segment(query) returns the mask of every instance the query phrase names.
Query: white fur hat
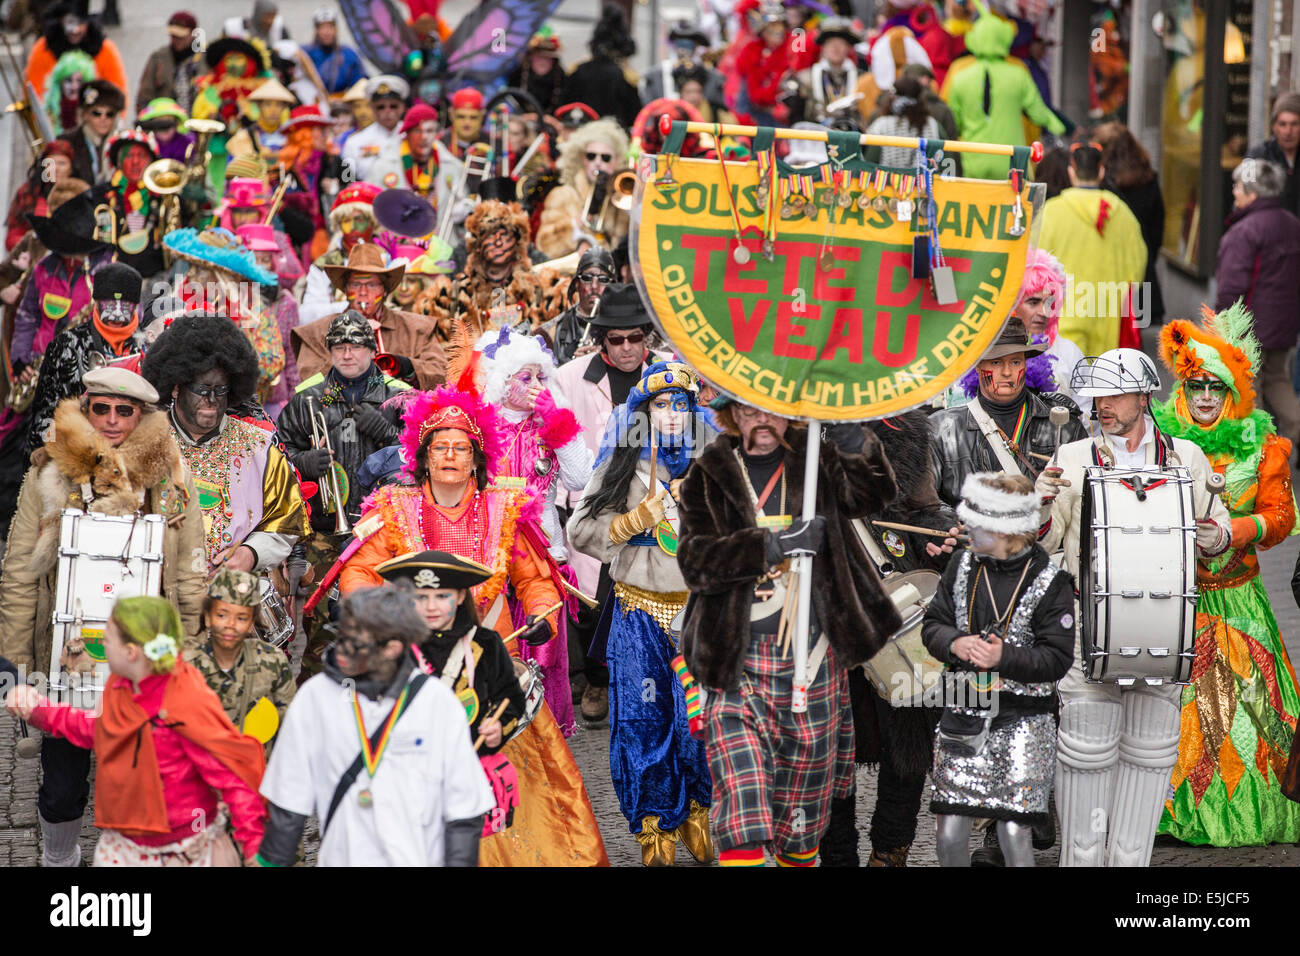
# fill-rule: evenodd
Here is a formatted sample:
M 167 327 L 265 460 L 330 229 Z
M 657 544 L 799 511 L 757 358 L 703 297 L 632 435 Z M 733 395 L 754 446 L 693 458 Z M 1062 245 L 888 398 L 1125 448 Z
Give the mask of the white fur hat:
M 489 403 L 500 404 L 503 400 L 509 379 L 523 367 L 532 364 L 539 365 L 542 380 L 559 407 L 568 407 L 568 403 L 555 382 L 556 368 L 552 354 L 540 338 L 503 328 L 485 332 L 475 344 L 475 351 L 482 353 L 480 360 L 481 375 L 480 380 L 483 397 Z
M 967 528 L 980 529 L 1000 534 L 1036 534 L 1040 528 L 1040 496 L 1034 491 L 1022 494 L 1005 491 L 993 486 L 992 481 L 1001 476 L 999 472 L 981 472 L 968 475 L 961 486 L 962 502 L 957 506 L 956 515 Z

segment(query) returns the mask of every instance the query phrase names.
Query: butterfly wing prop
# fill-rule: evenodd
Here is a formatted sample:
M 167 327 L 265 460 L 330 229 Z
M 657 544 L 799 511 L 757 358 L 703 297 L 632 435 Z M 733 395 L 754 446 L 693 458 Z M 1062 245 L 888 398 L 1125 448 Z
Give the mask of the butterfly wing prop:
M 505 77 L 518 62 L 530 38 L 559 5 L 561 0 L 486 0 L 463 19 L 445 45 L 448 52 L 448 92 L 468 87 L 478 88 L 489 96 L 504 85 Z
M 382 72 L 401 75 L 403 62 L 407 54 L 421 45 L 414 31 L 406 22 L 403 15 L 391 0 L 340 0 L 340 6 L 348 24 L 354 42 L 364 56 Z

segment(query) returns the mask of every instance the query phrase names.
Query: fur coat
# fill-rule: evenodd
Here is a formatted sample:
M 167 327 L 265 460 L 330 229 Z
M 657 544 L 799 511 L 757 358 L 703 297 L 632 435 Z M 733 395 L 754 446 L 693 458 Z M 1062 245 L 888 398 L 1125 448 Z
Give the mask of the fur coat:
M 162 593 L 178 607 L 186 633 L 195 634 L 206 589 L 206 549 L 204 524 L 196 490 L 182 462 L 164 412 L 149 412 L 121 445 L 114 449 L 92 426 L 75 399 L 65 399 L 55 410 L 52 439 L 34 454 L 18 500 L 0 577 L 0 652 L 29 672 L 49 666 L 62 510 L 70 508 L 117 516 L 141 513 L 166 515 L 168 522 L 164 535 Z
M 749 641 L 749 621 L 754 585 L 767 570 L 765 547 L 767 531 L 758 527 L 740 463 L 734 453 L 740 439 L 723 434 L 704 449 L 682 484 L 679 505 L 681 521 L 678 562 L 691 593 L 682 644 L 689 669 L 705 688 L 731 689 L 739 685 Z M 826 537 L 813 563 L 813 608 L 842 666 L 849 669 L 874 655 L 902 623 L 882 584 L 849 521 L 875 513 L 896 496 L 896 480 L 879 440 L 869 431 L 861 455 L 842 454 L 829 440 L 822 443 L 816 503 L 817 514 L 826 518 Z M 787 453 L 787 500 L 801 502 L 807 434 L 803 429 L 790 429 L 785 436 L 793 451 Z
M 592 186 L 585 175 L 578 172 L 572 184 L 562 184 L 548 193 L 535 239 L 536 246 L 551 260 L 576 251 L 579 235 L 591 233 L 582 223 Z M 614 206 L 606 199 L 603 237 L 602 244 L 612 251 L 629 232 L 630 224 L 628 213 Z

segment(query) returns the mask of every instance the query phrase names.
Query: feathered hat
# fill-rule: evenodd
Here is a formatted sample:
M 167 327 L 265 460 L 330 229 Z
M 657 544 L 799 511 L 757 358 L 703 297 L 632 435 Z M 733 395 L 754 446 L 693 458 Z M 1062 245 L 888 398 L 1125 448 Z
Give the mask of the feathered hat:
M 1261 347 L 1253 332 L 1253 316 L 1240 299 L 1230 307 L 1216 314 L 1210 306 L 1202 306 L 1202 325 L 1181 318 L 1165 324 L 1160 337 L 1160 353 L 1162 361 L 1179 380 L 1177 397 L 1180 414 L 1185 412 L 1182 382 L 1210 375 L 1227 385 L 1232 395 L 1225 401 L 1224 417 L 1244 418 L 1254 410 L 1255 392 L 1253 381 L 1261 360 Z
M 505 449 L 505 441 L 497 412 L 478 395 L 447 384 L 431 391 L 418 392 L 407 402 L 402 418 L 404 426 L 401 438 L 404 464 L 403 471 L 407 477 L 413 477 L 413 468 L 419 460 L 421 445 L 430 432 L 440 429 L 459 429 L 466 432 L 486 457 L 489 480 L 495 476 Z

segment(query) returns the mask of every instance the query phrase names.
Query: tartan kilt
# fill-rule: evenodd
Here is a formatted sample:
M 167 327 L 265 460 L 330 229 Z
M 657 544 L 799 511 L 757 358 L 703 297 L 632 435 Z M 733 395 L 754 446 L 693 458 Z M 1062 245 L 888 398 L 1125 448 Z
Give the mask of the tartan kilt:
M 846 671 L 840 666 L 831 647 L 809 688 L 807 713 L 795 714 L 791 708 L 793 656 L 788 650 L 783 656 L 775 635 L 751 635 L 738 687 L 725 691 L 709 690 L 706 705 L 706 748 L 714 787 L 711 819 L 720 850 L 729 850 L 748 844 L 770 844 L 777 855 L 807 853 L 816 849 L 827 827 L 831 799 L 854 792 L 854 735 Z

